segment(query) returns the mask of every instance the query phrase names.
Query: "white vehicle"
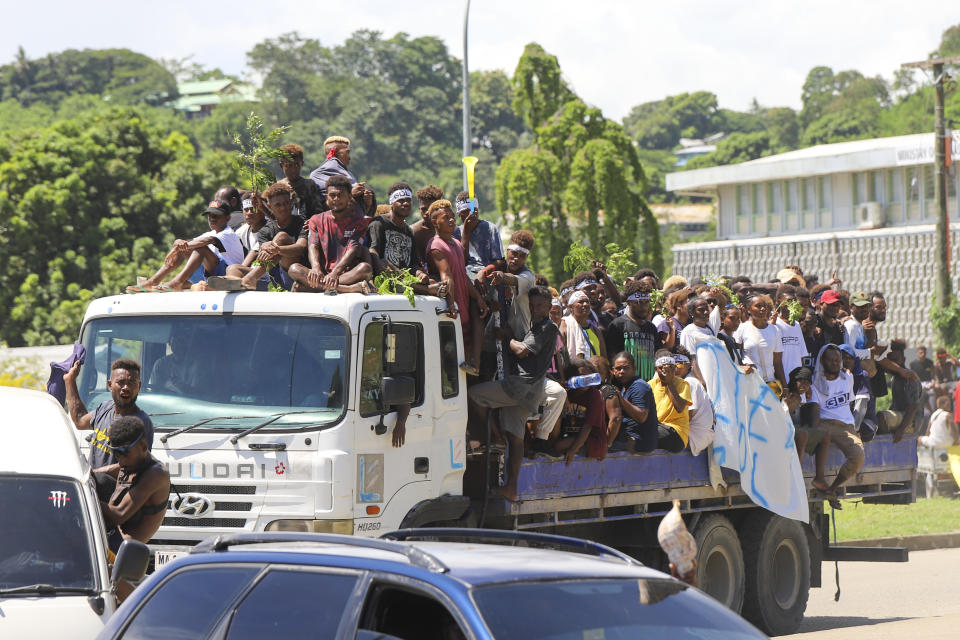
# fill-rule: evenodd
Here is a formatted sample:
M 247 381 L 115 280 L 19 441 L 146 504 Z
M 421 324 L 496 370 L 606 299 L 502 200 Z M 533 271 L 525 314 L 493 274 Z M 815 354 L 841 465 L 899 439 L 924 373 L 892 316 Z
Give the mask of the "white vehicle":
M 97 496 L 87 461 L 78 448 L 73 424 L 54 398 L 46 393 L 0 386 L 0 404 L 5 409 L 0 431 L 0 503 L 3 507 L 3 524 L 0 530 L 0 638 L 94 638 L 118 606 L 108 571 L 107 542 Z M 147 568 L 143 562 L 138 576 Z
M 87 309 L 81 337 L 89 355 L 78 382 L 81 397 L 91 410 L 110 396 L 105 386 L 111 361 L 126 355 L 144 366 L 138 405 L 151 416 L 156 430 L 152 454 L 168 466 L 172 482 L 171 501 L 164 523 L 152 542 L 159 565 L 209 535 L 256 531 L 314 531 L 374 536 L 396 528 L 456 520 L 468 509 L 469 499 L 461 495 L 465 461 L 466 387 L 458 366 L 464 350 L 456 322 L 445 315 L 445 302 L 433 297 L 417 297 L 415 309 L 403 296 L 328 295 L 255 292 L 188 292 L 159 295 L 124 295 L 96 300 Z M 411 403 L 404 446 L 394 449 L 391 437 L 397 414 L 388 408 L 401 403 Z

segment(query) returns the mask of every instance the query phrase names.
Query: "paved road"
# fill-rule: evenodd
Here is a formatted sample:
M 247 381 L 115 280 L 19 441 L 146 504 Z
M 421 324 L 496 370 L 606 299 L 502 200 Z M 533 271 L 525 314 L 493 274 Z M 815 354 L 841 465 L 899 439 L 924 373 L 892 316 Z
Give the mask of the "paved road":
M 960 549 L 935 550 L 911 552 L 909 563 L 840 563 L 841 596 L 839 602 L 834 602 L 834 564 L 823 563 L 823 587 L 811 590 L 805 618 L 797 634 L 788 637 L 792 640 L 808 639 L 835 640 L 851 638 L 877 640 L 912 638 L 931 640 L 960 638 L 960 600 L 957 596 L 960 585 Z

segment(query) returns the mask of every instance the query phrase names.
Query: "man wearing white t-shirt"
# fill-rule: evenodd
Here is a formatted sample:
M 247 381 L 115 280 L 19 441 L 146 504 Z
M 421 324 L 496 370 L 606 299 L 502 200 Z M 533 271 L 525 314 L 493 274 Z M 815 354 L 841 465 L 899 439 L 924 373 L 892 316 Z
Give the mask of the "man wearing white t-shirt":
M 821 349 L 817 359 L 813 383 L 820 408 L 820 427 L 827 431 L 831 444 L 835 444 L 846 458 L 830 488 L 828 493 L 835 494 L 840 486 L 856 474 L 863 465 L 865 458 L 863 444 L 855 428 L 851 406 L 853 401 L 853 377 L 842 370 L 842 355 L 840 350 L 835 344 L 827 344 Z
M 226 267 L 243 261 L 244 255 L 240 239 L 229 225 L 230 212 L 225 203 L 215 200 L 210 202 L 205 212 L 210 230 L 191 240 L 176 239 L 162 266 L 154 275 L 142 282 L 127 288 L 127 292 L 133 293 L 148 290 L 175 291 L 184 289 L 210 276 L 223 276 L 226 272 Z M 161 281 L 184 262 L 183 269 L 167 282 Z
M 790 322 L 790 304 L 796 300 L 795 289 L 790 285 L 783 285 L 777 293 L 777 318 L 775 324 L 780 331 L 783 350 L 782 360 L 784 373 L 788 377 L 793 370 L 804 365 L 803 359 L 809 356 L 804 338 L 803 331 L 798 321 Z
M 245 255 L 249 255 L 251 252 L 258 251 L 260 243 L 257 234 L 265 224 L 264 206 L 258 195 L 252 193 L 242 200 L 244 223 L 236 231 Z

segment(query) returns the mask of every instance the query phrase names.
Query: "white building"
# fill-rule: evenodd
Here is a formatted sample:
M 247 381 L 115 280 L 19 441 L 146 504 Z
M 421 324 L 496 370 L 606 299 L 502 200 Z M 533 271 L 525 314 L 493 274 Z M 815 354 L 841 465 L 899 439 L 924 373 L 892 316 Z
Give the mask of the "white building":
M 879 290 L 885 292 L 889 309 L 886 323 L 881 328 L 882 338 L 905 337 L 913 346 L 932 343 L 935 334 L 927 316 L 933 297 L 935 260 L 934 137 L 931 133 L 822 145 L 734 165 L 707 168 L 666 175 L 668 191 L 716 198 L 718 242 L 674 245 L 674 272 L 691 277 L 710 275 L 746 275 L 757 281 L 770 281 L 784 265 L 795 264 L 826 281 L 836 269 L 845 289 L 852 292 Z M 951 221 L 959 221 L 957 206 L 958 173 L 954 165 L 948 175 L 948 211 Z M 960 224 L 950 232 L 951 265 L 960 263 Z M 953 134 L 952 162 L 960 161 L 960 138 Z M 954 277 L 954 291 L 960 295 L 960 283 Z

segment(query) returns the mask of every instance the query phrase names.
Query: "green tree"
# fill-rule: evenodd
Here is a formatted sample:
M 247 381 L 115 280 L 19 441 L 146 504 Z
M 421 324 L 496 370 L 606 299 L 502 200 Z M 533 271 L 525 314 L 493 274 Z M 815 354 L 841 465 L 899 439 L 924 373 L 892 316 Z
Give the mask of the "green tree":
M 587 106 L 562 83 L 558 60 L 537 45 L 527 46 L 514 75 L 514 107 L 534 130 L 534 144 L 531 148 L 515 151 L 505 158 L 497 172 L 497 195 L 501 210 L 511 210 L 521 222 L 523 217 L 532 222 L 539 241 L 549 243 L 546 248 L 538 248 L 533 257 L 536 268 L 545 271 L 549 260 L 549 275 L 556 280 L 564 274 L 562 259 L 570 245 L 567 230 L 571 221 L 581 224 L 591 246 L 600 248 L 610 241 L 625 245 L 631 253 L 643 250 L 640 260 L 657 268 L 660 258 L 656 223 L 643 197 L 648 185 L 635 148 L 622 126 L 603 117 L 599 109 Z M 570 97 L 563 105 L 557 103 L 562 97 Z M 638 234 L 638 220 L 642 225 L 644 233 Z
M 771 154 L 772 150 L 770 133 L 764 131 L 753 133 L 735 133 L 718 143 L 716 151 L 692 158 L 685 166 L 687 170 L 707 167 L 741 163 Z

